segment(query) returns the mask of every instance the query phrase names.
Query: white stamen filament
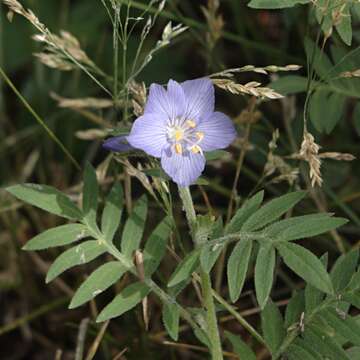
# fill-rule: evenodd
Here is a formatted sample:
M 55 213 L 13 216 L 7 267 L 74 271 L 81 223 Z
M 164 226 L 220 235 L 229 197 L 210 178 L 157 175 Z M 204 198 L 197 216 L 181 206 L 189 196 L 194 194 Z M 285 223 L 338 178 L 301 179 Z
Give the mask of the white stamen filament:
M 167 130 L 168 139 L 173 143 L 174 149 L 177 154 L 183 154 L 184 144 L 186 144 L 186 150 L 193 152 L 195 154 L 199 153 L 203 155 L 203 151 L 199 144 L 204 138 L 205 134 L 196 130 L 197 125 L 195 121 L 190 119 L 185 119 L 178 117 L 171 120 L 166 128 Z

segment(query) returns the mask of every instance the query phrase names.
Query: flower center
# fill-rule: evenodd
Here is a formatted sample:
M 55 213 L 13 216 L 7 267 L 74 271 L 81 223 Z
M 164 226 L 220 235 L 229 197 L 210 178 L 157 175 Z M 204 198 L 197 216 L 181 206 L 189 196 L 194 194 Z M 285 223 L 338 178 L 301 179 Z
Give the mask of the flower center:
M 204 153 L 199 145 L 204 137 L 204 133 L 196 131 L 197 124 L 191 119 L 184 120 L 180 118 L 176 118 L 175 120 L 169 122 L 167 129 L 167 135 L 169 142 L 173 144 L 174 149 L 177 154 L 183 154 L 184 150 L 191 151 L 195 154 L 199 153 L 202 154 Z

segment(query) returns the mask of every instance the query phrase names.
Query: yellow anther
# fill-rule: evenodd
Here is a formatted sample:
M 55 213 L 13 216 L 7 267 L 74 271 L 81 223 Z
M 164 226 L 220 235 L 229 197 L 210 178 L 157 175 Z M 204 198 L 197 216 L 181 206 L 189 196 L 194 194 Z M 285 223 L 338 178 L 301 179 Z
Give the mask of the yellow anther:
M 186 124 L 189 126 L 187 127 L 194 128 L 196 127 L 196 123 L 192 120 L 188 120 L 187 119 Z
M 201 146 L 195 145 L 191 147 L 191 151 L 195 154 L 203 152 L 201 151 L 203 150 L 199 147 Z
M 183 152 L 182 145 L 180 143 L 176 143 L 175 146 L 175 152 L 178 154 L 182 154 Z
M 174 136 L 176 141 L 179 141 L 183 139 L 183 135 L 184 135 L 182 130 L 176 130 Z
M 196 132 L 196 137 L 197 137 L 199 142 L 203 140 L 204 136 L 204 133 L 202 132 Z

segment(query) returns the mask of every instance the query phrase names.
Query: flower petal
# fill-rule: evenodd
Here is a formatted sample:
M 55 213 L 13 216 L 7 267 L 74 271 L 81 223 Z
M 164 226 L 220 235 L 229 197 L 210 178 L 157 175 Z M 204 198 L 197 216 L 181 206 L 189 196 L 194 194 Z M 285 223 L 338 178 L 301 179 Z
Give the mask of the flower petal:
M 140 149 L 144 151 L 148 154 L 155 157 L 161 157 L 162 149 L 168 144 L 166 134 L 166 122 L 167 120 L 165 115 L 154 114 L 148 113 L 138 118 L 134 123 L 129 136 L 127 138 L 129 144 L 135 148 Z
M 199 144 L 203 151 L 212 151 L 218 149 L 222 149 L 228 147 L 234 140 L 237 135 L 234 125 L 230 118 L 224 114 L 220 112 L 215 112 L 207 118 L 203 119 L 199 125 L 198 124 L 197 130 L 203 133 L 204 137 L 200 144 Z
M 183 188 L 192 184 L 199 178 L 205 167 L 205 157 L 199 153 L 195 154 L 191 152 L 187 151 L 182 154 L 178 154 L 174 151 L 172 147 L 168 147 L 163 150 L 161 158 L 161 164 L 163 169 L 172 179 L 176 183 Z
M 161 86 L 157 84 L 151 84 L 150 89 L 148 100 L 145 109 L 145 114 L 149 113 L 153 113 L 166 115 L 169 119 L 173 119 L 177 117 L 183 115 L 186 109 L 186 103 L 184 91 L 182 87 L 176 81 L 170 80 L 167 87 L 167 91 Z
M 118 137 L 113 137 L 108 139 L 104 142 L 102 146 L 107 150 L 115 152 L 127 152 L 135 149 L 127 142 L 127 137 L 125 136 L 116 136 Z
M 181 85 L 184 90 L 187 103 L 186 115 L 188 119 L 197 120 L 203 117 L 207 116 L 214 111 L 215 103 L 215 95 L 214 86 L 212 82 L 209 78 L 200 78 L 202 79 L 191 80 L 183 82 Z

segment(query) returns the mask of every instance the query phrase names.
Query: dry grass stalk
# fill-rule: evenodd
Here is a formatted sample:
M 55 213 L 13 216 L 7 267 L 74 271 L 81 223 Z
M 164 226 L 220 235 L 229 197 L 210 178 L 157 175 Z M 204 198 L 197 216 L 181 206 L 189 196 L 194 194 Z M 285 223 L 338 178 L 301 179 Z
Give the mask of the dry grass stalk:
M 135 253 L 135 262 L 140 281 L 144 281 L 145 277 L 144 261 L 143 254 L 139 249 Z M 146 331 L 149 327 L 149 312 L 148 301 L 148 297 L 146 296 L 142 301 L 143 317 Z
M 351 161 L 356 158 L 351 154 L 346 153 L 330 152 L 319 153 L 320 147 L 316 142 L 312 134 L 311 134 L 305 129 L 303 141 L 301 147 L 300 152 L 291 156 L 291 158 L 303 160 L 309 163 L 310 171 L 310 176 L 311 184 L 313 187 L 317 185 L 321 187 L 323 180 L 321 174 L 321 159 L 331 159 L 341 161 Z
M 346 78 L 360 77 L 360 69 L 355 69 L 357 70 L 349 71 L 348 71 L 340 73 L 339 77 Z
M 310 169 L 310 174 L 311 184 L 314 188 L 315 185 L 321 186 L 323 181 L 321 174 L 321 161 L 319 155 L 320 146 L 316 143 L 314 138 L 312 134 L 305 130 L 303 140 L 300 151 L 297 158 L 307 161 L 309 165 Z
M 33 40 L 46 44 L 45 52 L 35 54 L 45 65 L 62 70 L 72 70 L 76 68 L 74 62 L 69 62 L 68 57 L 74 59 L 78 62 L 83 64 L 91 68 L 95 68 L 95 65 L 81 48 L 80 44 L 76 37 L 66 31 L 60 31 L 60 36 L 52 34 L 38 34 L 33 36 Z
M 116 160 L 125 166 L 128 174 L 132 177 L 133 177 L 137 178 L 148 192 L 155 198 L 157 198 L 155 193 L 152 187 L 148 177 L 142 172 L 143 169 L 141 164 L 139 162 L 138 164 L 138 168 L 135 168 L 127 159 L 121 158 L 116 158 Z
M 222 16 L 219 12 L 220 2 L 219 0 L 208 0 L 207 7 L 203 6 L 202 5 L 201 9 L 206 19 L 208 26 L 208 31 L 206 35 L 206 39 L 211 51 L 215 47 L 220 38 L 221 38 L 224 26 L 224 21 Z
M 20 15 L 27 19 L 40 33 L 33 36 L 33 39 L 39 42 L 46 44 L 45 52 L 35 54 L 41 62 L 50 67 L 65 71 L 71 70 L 80 64 L 83 66 L 91 68 L 94 72 L 103 74 L 90 59 L 87 55 L 81 48 L 80 44 L 76 37 L 65 31 L 61 31 L 59 36 L 51 33 L 51 32 L 38 18 L 30 9 L 25 9 L 19 1 L 15 0 L 2 0 L 5 5 L 9 8 L 11 13 L 15 13 Z M 8 18 L 12 19 L 12 14 Z
M 108 133 L 106 131 L 99 129 L 94 128 L 94 129 L 81 130 L 76 132 L 76 137 L 82 140 L 92 141 L 96 140 L 103 139 L 108 136 Z
M 275 99 L 279 99 L 284 97 L 272 89 L 267 87 L 261 87 L 261 83 L 255 82 L 250 82 L 244 85 L 237 83 L 230 79 L 212 79 L 214 85 L 220 88 L 233 94 L 239 95 L 243 95 L 245 94 L 257 97 L 258 98 Z
M 269 151 L 267 159 L 267 163 L 265 164 L 264 171 L 264 176 L 268 177 L 272 175 L 277 172 L 280 174 L 271 180 L 272 183 L 278 183 L 283 181 L 287 181 L 292 186 L 298 178 L 299 173 L 299 169 L 291 167 L 288 163 L 285 162 L 283 158 L 279 156 L 274 154 L 274 152 L 277 148 L 277 142 L 280 136 L 278 128 L 273 133 L 272 139 L 269 144 Z
M 143 114 L 147 98 L 147 92 L 146 87 L 144 82 L 140 83 L 138 83 L 135 81 L 131 81 L 129 84 L 129 90 L 132 95 L 133 99 L 132 100 L 133 111 L 135 115 L 135 116 L 139 117 Z
M 114 101 L 110 99 L 94 98 L 89 97 L 85 98 L 68 98 L 62 97 L 53 92 L 52 91 L 51 97 L 58 102 L 58 106 L 62 108 L 79 109 L 101 109 L 110 108 L 114 106 Z
M 222 71 L 221 72 L 210 75 L 210 77 L 224 77 L 228 78 L 232 77 L 236 74 L 238 73 L 249 72 L 253 72 L 261 74 L 268 75 L 272 73 L 283 72 L 297 71 L 302 68 L 301 67 L 300 65 L 290 64 L 291 65 L 281 66 L 271 65 L 263 67 L 256 67 L 253 65 L 248 65 L 238 68 L 233 68 Z

